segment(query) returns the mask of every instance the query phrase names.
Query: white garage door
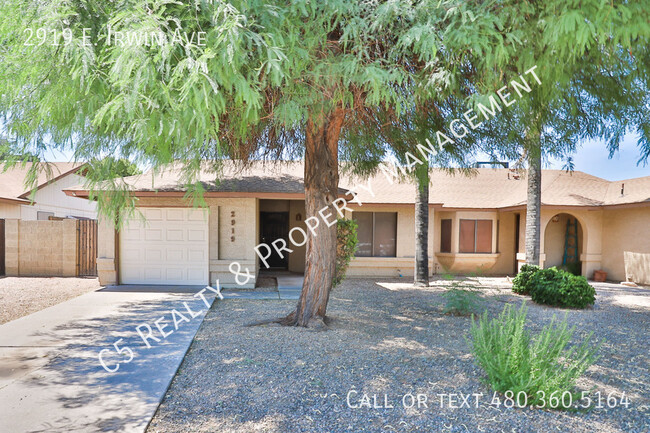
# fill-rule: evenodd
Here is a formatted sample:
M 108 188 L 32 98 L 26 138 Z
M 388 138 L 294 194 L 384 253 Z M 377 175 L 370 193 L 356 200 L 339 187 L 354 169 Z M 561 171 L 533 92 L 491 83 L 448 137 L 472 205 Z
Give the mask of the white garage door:
M 120 243 L 120 272 L 122 284 L 192 285 L 208 285 L 208 224 L 207 213 L 201 210 L 182 208 L 145 208 L 140 210 L 146 218 L 145 223 L 138 216 L 127 222 L 121 232 Z

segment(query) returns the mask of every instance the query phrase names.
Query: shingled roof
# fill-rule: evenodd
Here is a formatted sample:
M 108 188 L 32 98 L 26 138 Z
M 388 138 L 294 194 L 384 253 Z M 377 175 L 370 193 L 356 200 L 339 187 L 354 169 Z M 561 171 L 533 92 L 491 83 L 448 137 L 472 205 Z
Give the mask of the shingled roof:
M 527 193 L 526 172 L 518 172 L 508 169 L 481 168 L 472 170 L 470 175 L 459 173 L 452 174 L 436 168 L 431 174 L 430 203 L 447 208 L 469 208 L 494 209 L 525 206 Z M 650 176 L 613 182 L 578 171 L 568 173 L 560 170 L 542 170 L 542 204 L 554 206 L 584 206 L 593 207 L 637 203 L 650 203 Z M 303 171 L 303 162 L 281 162 L 277 163 L 257 161 L 244 166 L 227 161 L 219 175 L 210 169 L 202 171 L 199 178 L 208 196 L 255 196 L 282 195 L 299 197 L 304 196 Z M 406 179 L 395 179 L 380 170 L 368 179 L 342 174 L 339 185 L 341 196 L 351 189 L 356 191 L 361 202 L 371 204 L 413 204 L 415 199 L 415 186 Z M 157 193 L 184 193 L 187 189 L 183 181 L 180 166 L 170 166 L 162 171 L 123 178 L 124 182 L 137 195 L 153 195 Z M 79 196 L 88 196 L 83 187 L 67 188 L 66 193 Z M 626 185 L 621 196 L 621 184 Z M 372 192 L 367 191 L 368 186 Z
M 30 203 L 29 198 L 31 191 L 25 185 L 25 180 L 28 172 L 34 164 L 39 164 L 36 188 L 38 189 L 64 176 L 77 171 L 84 165 L 83 163 L 61 162 L 43 162 L 35 163 L 29 162 L 24 165 L 18 164 L 11 168 L 6 169 L 5 163 L 0 162 L 0 199 L 6 201 L 12 201 L 26 203 Z

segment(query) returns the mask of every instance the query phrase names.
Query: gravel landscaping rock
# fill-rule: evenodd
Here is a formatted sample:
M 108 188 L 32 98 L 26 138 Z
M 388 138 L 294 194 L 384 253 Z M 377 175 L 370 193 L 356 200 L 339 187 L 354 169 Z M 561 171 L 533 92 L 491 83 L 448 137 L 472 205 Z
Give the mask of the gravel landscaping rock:
M 559 309 L 536 305 L 529 301 L 529 327 L 538 332 L 555 314 L 568 316 L 569 323 L 576 326 L 576 339 L 593 332 L 595 341 L 603 344 L 600 350 L 601 357 L 579 382 L 579 388 L 588 391 L 593 399 L 599 391 L 605 400 L 610 392 L 619 400 L 624 391 L 629 400 L 629 407 L 596 408 L 586 413 L 524 408 L 507 408 L 490 404 L 494 393 L 482 381 L 482 372 L 474 363 L 467 341 L 471 318 L 444 315 L 442 294 L 449 281 L 437 280 L 428 288 L 414 288 L 398 280 L 369 280 L 349 279 L 333 291 L 328 308 L 330 330 L 320 332 L 276 325 L 245 327 L 249 322 L 286 315 L 295 305 L 295 301 L 228 300 L 216 302 L 208 314 L 170 388 L 148 429 L 148 433 L 167 432 L 488 432 L 650 432 L 650 371 L 648 360 L 650 313 L 650 291 L 609 284 L 596 284 L 597 298 L 595 307 L 580 311 Z M 512 295 L 505 279 L 468 279 L 483 286 L 484 306 L 495 316 L 508 303 L 518 304 L 528 298 Z M 393 407 L 349 408 L 346 399 L 351 390 L 351 405 L 358 406 L 364 392 L 376 406 L 386 406 L 384 399 Z M 468 398 L 469 408 L 464 405 L 460 396 L 445 397 L 441 406 L 439 394 L 484 394 Z M 426 406 L 417 404 L 417 394 L 427 395 Z
M 97 278 L 57 278 L 5 277 L 0 279 L 0 299 L 2 303 L 0 310 L 0 324 L 8 322 L 30 314 L 100 288 Z

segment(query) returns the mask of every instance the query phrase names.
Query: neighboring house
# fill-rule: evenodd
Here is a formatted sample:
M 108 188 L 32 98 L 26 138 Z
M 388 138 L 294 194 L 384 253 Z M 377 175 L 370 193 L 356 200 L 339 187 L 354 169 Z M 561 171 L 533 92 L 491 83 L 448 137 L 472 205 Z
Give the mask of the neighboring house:
M 83 184 L 84 180 L 80 173 L 84 164 L 62 162 L 40 163 L 39 173 L 36 185 L 36 190 L 32 198 L 32 191 L 25 187 L 25 178 L 33 163 L 27 163 L 24 167 L 20 164 L 5 172 L 2 162 L 0 160 L 0 219 L 39 220 L 48 220 L 49 216 L 56 217 L 96 218 L 95 203 L 90 201 L 82 201 L 66 195 L 62 190 L 72 186 Z
M 19 276 L 62 276 L 95 275 L 95 223 L 91 221 L 78 222 L 79 219 L 96 219 L 96 204 L 92 201 L 76 199 L 67 195 L 62 189 L 83 183 L 83 164 L 61 162 L 39 163 L 37 179 L 34 192 L 25 186 L 26 176 L 33 163 L 28 163 L 24 166 L 18 165 L 4 172 L 4 165 L 0 160 L 0 275 Z M 51 219 L 64 220 L 60 221 L 47 221 Z
M 116 233 L 113 222 L 104 222 L 99 226 L 98 271 L 101 284 L 214 284 L 218 279 L 223 286 L 236 283 L 229 267 L 234 260 L 257 275 L 261 265 L 253 249 L 257 244 L 287 237 L 291 229 L 305 226 L 303 164 L 298 162 L 276 164 L 256 162 L 242 171 L 227 163 L 218 183 L 215 173 L 206 171 L 201 175 L 207 209 L 194 209 L 184 197 L 186 193 L 179 171 L 172 167 L 164 172 L 123 178 L 138 199 L 139 209 L 147 222 L 135 217 Z M 437 274 L 446 271 L 457 273 L 514 274 L 525 260 L 526 177 L 508 169 L 476 169 L 476 176 L 450 175 L 435 169 L 431 176 L 429 240 L 430 271 Z M 650 177 L 612 182 L 583 173 L 545 170 L 542 177 L 541 258 L 544 266 L 562 265 L 568 228 L 577 232 L 571 240 L 578 249 L 568 251 L 580 260 L 583 275 L 590 277 L 597 268 L 607 271 L 611 280 L 626 279 L 624 251 L 650 255 Z M 389 172 L 381 172 L 366 181 L 341 176 L 340 195 L 349 201 L 347 215 L 359 221 L 359 249 L 349 268 L 349 276 L 411 276 L 414 268 L 414 184 L 395 182 Z M 303 273 L 305 265 L 305 247 L 288 244 L 292 252 L 281 257 L 276 254 L 268 260 L 274 268 Z M 65 190 L 70 196 L 87 197 L 88 192 L 79 186 Z M 353 203 L 348 189 L 355 190 L 362 205 Z M 650 274 L 645 264 L 635 272 Z

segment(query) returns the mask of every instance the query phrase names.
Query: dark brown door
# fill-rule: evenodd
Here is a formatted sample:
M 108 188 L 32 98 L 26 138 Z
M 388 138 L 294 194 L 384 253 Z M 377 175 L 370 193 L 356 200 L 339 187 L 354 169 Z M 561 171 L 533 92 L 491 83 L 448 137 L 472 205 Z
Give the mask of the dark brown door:
M 288 242 L 289 225 L 289 212 L 260 212 L 260 221 L 261 225 L 260 232 L 260 242 L 268 245 L 272 250 L 271 256 L 267 260 L 270 268 L 281 269 L 288 269 L 288 253 L 284 250 L 282 258 L 271 244 L 278 239 L 284 239 L 285 242 Z M 259 262 L 263 270 L 264 268 L 264 262 Z M 287 248 L 291 248 L 287 243 Z M 279 246 L 282 244 L 276 244 Z
M 0 218 L 0 276 L 5 275 L 5 220 Z

